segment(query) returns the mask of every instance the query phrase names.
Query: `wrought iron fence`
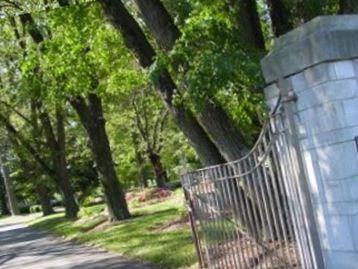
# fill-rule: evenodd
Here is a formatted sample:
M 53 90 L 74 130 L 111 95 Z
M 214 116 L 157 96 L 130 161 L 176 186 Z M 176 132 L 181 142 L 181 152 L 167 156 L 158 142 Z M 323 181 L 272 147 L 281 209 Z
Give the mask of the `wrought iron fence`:
M 301 173 L 289 132 L 286 118 L 281 111 L 273 114 L 263 129 L 257 143 L 248 155 L 237 161 L 209 167 L 182 175 L 182 183 L 189 208 L 190 218 L 199 259 L 201 266 L 211 268 L 234 268 L 243 269 L 250 268 L 267 269 L 290 268 L 302 268 L 311 269 L 316 267 L 314 248 L 312 241 L 310 228 L 307 224 L 307 211 L 304 194 L 300 183 Z

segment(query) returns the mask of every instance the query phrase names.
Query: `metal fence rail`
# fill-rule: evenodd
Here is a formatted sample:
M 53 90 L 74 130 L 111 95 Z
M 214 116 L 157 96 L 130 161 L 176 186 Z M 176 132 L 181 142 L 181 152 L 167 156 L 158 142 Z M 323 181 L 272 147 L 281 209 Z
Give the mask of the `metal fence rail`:
M 264 127 L 257 143 L 248 155 L 237 161 L 205 168 L 183 175 L 182 182 L 188 204 L 193 231 L 200 262 L 203 267 L 214 268 L 236 268 L 240 269 L 253 268 L 263 269 L 294 268 L 315 268 L 314 254 L 309 231 L 305 222 L 306 211 L 302 197 L 302 191 L 299 183 L 300 175 L 295 153 L 291 144 L 285 117 L 280 113 L 275 113 Z

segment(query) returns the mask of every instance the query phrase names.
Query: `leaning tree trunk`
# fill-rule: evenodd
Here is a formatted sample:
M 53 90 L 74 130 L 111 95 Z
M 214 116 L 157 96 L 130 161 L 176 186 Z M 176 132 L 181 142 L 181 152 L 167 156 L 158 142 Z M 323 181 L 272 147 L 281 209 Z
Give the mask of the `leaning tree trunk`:
M 254 48 L 265 52 L 265 42 L 263 34 L 260 20 L 259 15 L 257 9 L 257 5 L 256 0 L 227 0 L 230 7 L 234 10 L 235 20 L 238 30 L 239 28 L 239 33 L 243 40 L 249 48 Z
M 201 112 L 197 113 L 197 117 L 202 126 L 205 128 L 209 136 L 224 157 L 228 161 L 234 161 L 246 154 L 248 150 L 244 144 L 243 139 L 233 122 L 222 108 L 210 102 L 206 102 Z M 174 36 L 179 37 L 180 33 L 169 13 L 165 9 L 160 0 L 150 0 L 146 1 L 136 0 L 136 2 L 144 20 L 158 44 L 163 50 L 168 51 L 172 49 L 176 40 L 172 38 Z M 237 25 L 243 38 L 246 42 L 246 45 L 260 51 L 265 51 L 265 44 L 263 35 L 261 29 L 260 21 L 257 10 L 256 1 L 252 0 L 245 1 L 237 0 L 229 0 L 229 4 L 234 10 L 237 17 Z M 258 208 L 262 203 L 254 197 L 248 197 L 248 191 L 250 187 L 246 184 L 237 184 L 235 180 L 228 180 L 231 190 L 236 197 L 246 197 L 245 202 L 247 210 L 252 212 Z M 249 223 L 245 222 L 247 212 L 239 208 L 235 208 L 235 215 L 238 216 L 240 222 L 249 229 L 249 232 L 258 238 L 259 234 L 250 227 Z M 227 198 L 223 186 L 220 182 L 215 182 L 216 188 L 219 195 L 218 199 L 225 203 Z M 264 219 L 262 218 L 257 220 L 257 226 L 263 229 Z M 171 34 L 167 33 L 172 30 Z
M 293 24 L 291 20 L 291 11 L 287 8 L 286 3 L 282 0 L 267 0 L 267 3 L 269 8 L 272 25 L 273 31 L 276 37 L 278 37 L 292 30 L 293 28 Z
M 157 187 L 162 188 L 164 188 L 167 181 L 167 174 L 165 170 L 161 161 L 160 155 L 155 153 L 156 152 L 153 152 L 149 153 L 149 158 L 152 165 Z
M 161 1 L 157 0 L 145 0 L 147 1 L 139 0 L 135 0 L 136 4 L 137 5 L 146 24 L 155 38 L 155 39 L 161 48 L 166 51 L 171 51 L 176 41 L 180 36 L 181 34 L 179 30 L 172 19 L 171 16 Z
M 189 141 L 193 147 L 204 165 L 210 165 L 222 163 L 224 160 L 217 148 L 212 142 L 204 130 L 193 116 L 191 112 L 186 109 L 183 104 L 174 105 L 172 101 L 174 92 L 176 87 L 167 70 L 163 69 L 158 75 L 158 79 L 153 82 L 177 124 Z M 154 50 L 146 38 L 138 24 L 128 12 L 120 0 L 105 0 L 100 2 L 109 20 L 118 31 L 122 34 L 126 46 L 134 52 L 142 67 L 147 68 L 153 63 L 156 55 Z
M 2 216 L 9 215 L 11 214 L 10 210 L 7 203 L 7 198 L 6 194 L 5 183 L 3 178 L 0 172 L 0 211 L 2 212 L 0 212 Z
M 125 197 L 125 195 L 121 185 L 117 177 L 115 169 L 108 137 L 106 132 L 104 115 L 100 97 L 95 94 L 89 94 L 88 99 L 88 105 L 85 99 L 79 96 L 71 100 L 71 104 L 79 116 L 81 122 L 86 130 L 91 142 L 91 149 L 95 158 L 98 170 L 101 175 L 101 179 L 103 186 L 110 219 L 112 221 L 122 220 L 130 217 L 130 215 Z
M 10 174 L 7 162 L 7 159 L 3 152 L 0 156 L 0 162 L 1 166 L 2 176 L 4 180 L 5 187 L 8 200 L 8 202 L 12 216 L 20 214 L 13 187 L 13 185 L 12 181 L 10 177 Z
M 173 102 L 174 93 L 176 86 L 169 73 L 166 69 L 161 69 L 158 74 L 157 78 L 154 82 L 156 87 L 169 110 L 172 114 L 178 125 L 192 143 L 199 156 L 200 156 L 204 159 L 208 157 L 203 153 L 211 148 L 217 149 L 218 143 L 214 146 L 211 140 L 193 117 L 188 117 L 188 112 L 183 105 L 176 106 Z M 154 62 L 155 52 L 138 24 L 125 8 L 121 1 L 117 0 L 103 0 L 101 3 L 108 18 L 115 27 L 119 30 L 123 37 L 127 47 L 133 51 L 137 57 L 142 67 L 147 68 Z M 236 159 L 240 156 L 242 156 L 243 151 L 237 152 L 235 157 L 231 155 L 234 151 L 231 145 L 228 149 L 224 143 L 224 152 L 227 151 L 232 150 L 230 154 L 225 154 Z M 218 138 L 214 136 L 218 129 L 216 125 L 209 124 L 210 127 L 214 126 L 211 136 L 213 139 Z M 227 136 L 230 139 L 238 140 L 240 138 L 236 132 L 235 134 Z M 245 190 L 238 186 L 237 187 L 239 192 L 245 194 Z M 254 207 L 256 205 L 248 198 L 247 200 L 250 205 Z M 227 126 L 222 126 L 230 132 L 231 128 L 228 129 Z M 213 163 L 208 162 L 204 165 L 212 165 Z M 228 118 L 220 117 L 220 121 Z M 202 136 L 197 137 L 197 134 L 202 134 Z M 222 188 L 218 183 L 218 189 Z M 193 129 L 191 124 L 195 124 Z M 203 143 L 203 141 L 208 141 L 208 143 Z M 193 142 L 199 142 L 195 145 Z M 247 223 L 242 223 L 246 226 L 247 226 Z M 189 122 L 185 121 L 189 118 Z M 219 154 L 213 156 L 221 156 Z M 216 164 L 221 162 L 217 161 Z M 220 193 L 224 193 L 222 190 Z M 212 108 L 214 111 L 215 107 Z
M 197 119 L 209 135 L 209 137 L 226 161 L 232 161 L 241 157 L 247 150 L 242 137 L 234 122 L 229 117 L 225 111 L 219 106 L 206 99 L 201 109 L 197 114 Z M 148 0 L 146 1 L 136 0 L 137 5 L 145 22 L 159 46 L 165 51 L 169 51 L 173 48 L 176 41 L 180 36 L 180 32 L 169 13 L 162 4 L 160 0 Z M 257 47 L 264 48 L 263 36 L 259 34 L 259 30 L 257 29 L 250 31 L 245 29 L 248 34 L 246 39 L 253 43 Z M 255 20 L 245 14 L 253 14 L 257 7 L 250 4 L 245 8 L 244 16 L 248 24 Z M 166 80 L 170 87 L 176 87 L 168 73 L 163 75 L 169 76 Z M 146 37 L 138 34 L 137 38 L 146 39 Z M 142 31 L 138 28 L 138 32 Z M 258 20 L 258 15 L 255 19 Z M 168 93 L 173 95 L 173 92 Z
M 39 117 L 43 127 L 49 149 L 50 149 L 55 172 L 55 181 L 59 188 L 61 192 L 65 209 L 65 214 L 67 218 L 73 219 L 77 218 L 77 216 L 79 209 L 75 198 L 73 189 L 70 181 L 68 172 L 67 167 L 67 163 L 65 154 L 65 136 L 64 119 L 62 110 L 58 107 L 56 110 L 56 117 L 57 139 L 54 132 L 53 126 L 50 120 L 50 117 L 47 111 L 41 107 L 41 104 L 38 104 L 38 109 L 40 113 Z

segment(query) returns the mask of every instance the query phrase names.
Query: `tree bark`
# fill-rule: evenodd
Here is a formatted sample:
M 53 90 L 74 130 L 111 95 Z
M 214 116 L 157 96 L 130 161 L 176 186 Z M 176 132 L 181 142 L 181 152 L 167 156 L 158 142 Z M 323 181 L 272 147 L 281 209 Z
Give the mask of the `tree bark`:
M 155 152 L 151 152 L 150 154 L 149 152 L 149 158 L 152 165 L 157 187 L 162 188 L 164 188 L 167 181 L 167 174 L 164 168 L 163 169 L 163 164 L 162 164 L 160 155 L 156 154 Z
M 124 192 L 116 174 L 110 146 L 105 126 L 105 122 L 101 100 L 96 94 L 89 94 L 87 102 L 83 97 L 78 96 L 70 100 L 71 104 L 76 111 L 91 141 L 91 149 L 94 156 L 104 189 L 105 196 L 109 214 L 110 221 L 116 221 L 129 218 L 130 216 Z
M 204 104 L 202 109 L 197 114 L 197 119 L 209 135 L 210 140 L 214 143 L 216 148 L 220 151 L 221 155 L 228 161 L 232 161 L 241 157 L 247 150 L 244 144 L 244 140 L 240 134 L 234 123 L 223 109 L 219 106 L 207 100 Z M 173 19 L 162 4 L 160 0 L 151 0 L 147 1 L 135 0 L 140 10 L 145 22 L 161 48 L 165 50 L 172 50 L 176 40 L 171 37 L 179 38 L 180 34 L 179 30 L 175 25 Z M 245 17 L 245 27 L 247 28 L 249 24 L 255 22 L 255 25 L 260 24 L 256 8 L 256 3 L 248 3 L 242 1 L 238 3 L 244 2 L 247 4 L 241 4 L 240 8 L 242 17 Z M 251 38 L 246 37 L 253 45 L 261 49 L 265 48 L 262 34 L 258 33 L 256 29 L 249 31 L 245 30 Z M 164 79 L 173 89 L 177 88 L 167 72 L 168 78 Z M 167 33 L 172 30 L 171 34 L 164 35 L 163 33 Z M 172 95 L 167 97 L 171 101 Z M 145 39 L 144 34 L 141 38 Z M 168 94 L 173 94 L 173 91 Z M 171 25 L 166 27 L 165 25 Z
M 13 186 L 13 183 L 11 179 L 6 157 L 5 154 L 7 153 L 2 152 L 0 155 L 0 161 L 2 176 L 4 180 L 4 183 L 8 200 L 8 204 L 10 209 L 11 215 L 15 216 L 20 214 L 20 213 Z
M 48 146 L 50 148 L 56 176 L 55 175 L 56 182 L 62 194 L 64 204 L 66 213 L 66 217 L 71 218 L 76 218 L 79 210 L 74 194 L 69 177 L 65 152 L 65 138 L 64 119 L 61 108 L 57 108 L 56 111 L 57 138 L 56 138 L 48 112 L 44 110 L 41 111 L 39 117 L 41 122 L 44 129 L 45 134 Z M 39 111 L 42 109 L 38 106 Z
M 163 50 L 168 51 L 172 50 L 173 46 L 178 38 L 180 37 L 180 32 L 172 19 L 170 14 L 164 6 L 161 1 L 157 0 L 135 0 L 136 3 L 146 24 L 152 33 L 156 40 L 159 45 Z
M 158 78 L 153 82 L 180 129 L 189 140 L 191 144 L 196 151 L 201 161 L 205 165 L 212 165 L 224 162 L 224 160 L 221 154 L 194 117 L 191 112 L 186 109 L 182 104 L 174 105 L 172 101 L 176 86 L 166 69 L 162 69 L 158 74 Z M 137 23 L 125 8 L 120 0 L 103 0 L 101 3 L 106 15 L 114 27 L 121 33 L 128 48 L 133 51 L 142 67 L 147 68 L 154 63 L 156 53 L 148 41 Z
M 358 14 L 358 1 L 356 0 L 340 0 L 340 8 L 339 13 L 342 14 Z
M 229 5 L 234 11 L 235 15 L 235 20 L 238 28 L 240 32 L 239 33 L 242 38 L 249 48 L 250 47 L 255 48 L 259 50 L 265 51 L 265 42 L 260 21 L 259 15 L 257 9 L 257 5 L 256 0 L 228 0 Z
M 276 37 L 278 37 L 292 30 L 293 29 L 293 25 L 289 18 L 291 18 L 290 11 L 286 6 L 283 0 L 267 0 L 268 8 L 269 6 L 270 15 L 272 23 L 273 31 Z
M 36 186 L 36 190 L 42 210 L 43 214 L 43 216 L 47 216 L 53 214 L 54 212 L 51 202 L 51 198 L 50 193 L 47 187 L 39 183 L 37 183 Z
M 11 215 L 11 213 L 7 203 L 7 199 L 6 192 L 5 183 L 3 178 L 0 172 L 0 205 L 1 215 L 4 216 Z

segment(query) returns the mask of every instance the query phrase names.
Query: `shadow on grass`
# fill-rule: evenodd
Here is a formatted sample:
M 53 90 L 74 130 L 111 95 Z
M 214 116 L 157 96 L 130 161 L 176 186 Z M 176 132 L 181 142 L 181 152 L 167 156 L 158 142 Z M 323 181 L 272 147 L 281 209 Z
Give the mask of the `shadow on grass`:
M 96 245 L 121 254 L 125 256 L 147 261 L 169 268 L 177 268 L 192 265 L 196 260 L 194 248 L 192 243 L 191 234 L 189 227 L 183 227 L 177 230 L 163 231 L 154 230 L 152 228 L 180 218 L 180 210 L 174 206 L 167 206 L 163 207 L 160 205 L 134 211 L 133 218 L 119 222 L 109 226 L 102 230 L 86 230 L 82 228 L 87 224 L 82 226 L 70 221 L 59 215 L 39 221 L 33 227 L 47 230 L 62 236 L 70 237 L 76 241 Z

